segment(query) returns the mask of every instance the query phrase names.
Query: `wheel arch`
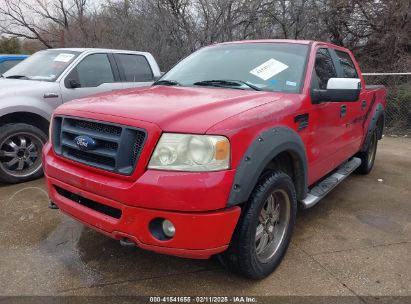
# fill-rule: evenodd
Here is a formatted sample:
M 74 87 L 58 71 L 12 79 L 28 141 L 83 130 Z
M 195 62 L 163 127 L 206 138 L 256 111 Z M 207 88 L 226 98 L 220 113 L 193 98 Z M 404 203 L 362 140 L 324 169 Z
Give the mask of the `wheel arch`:
M 0 118 L 0 126 L 3 125 L 13 123 L 24 123 L 38 128 L 47 135 L 48 135 L 49 131 L 49 122 L 47 119 L 40 115 L 35 113 L 22 111 L 18 111 L 20 112 L 13 112 L 6 114 L 1 117 Z
M 384 133 L 385 121 L 385 112 L 383 111 L 381 115 L 379 117 L 377 121 L 378 138 L 379 140 L 382 139 L 383 133 Z
M 304 144 L 298 134 L 293 130 L 287 127 L 275 127 L 265 131 L 255 138 L 247 150 L 237 168 L 232 188 L 229 197 L 227 205 L 232 206 L 246 202 L 249 198 L 254 188 L 262 174 L 268 169 L 280 169 L 276 163 L 283 163 L 287 157 L 291 163 L 287 164 L 292 173 L 292 178 L 295 186 L 298 200 L 304 199 L 307 194 L 307 184 L 308 176 L 307 159 Z
M 363 151 L 367 150 L 368 146 L 370 142 L 373 131 L 377 128 L 378 134 L 378 139 L 381 139 L 382 137 L 385 121 L 385 114 L 383 105 L 380 103 L 378 103 L 375 108 L 371 117 L 371 118 L 364 141 L 361 151 L 363 152 Z

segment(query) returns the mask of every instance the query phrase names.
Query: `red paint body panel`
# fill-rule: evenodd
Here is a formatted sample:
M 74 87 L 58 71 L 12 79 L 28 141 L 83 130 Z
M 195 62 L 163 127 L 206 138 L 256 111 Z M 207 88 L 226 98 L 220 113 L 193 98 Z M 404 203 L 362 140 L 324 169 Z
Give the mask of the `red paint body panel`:
M 231 186 L 234 178 L 235 170 L 198 173 L 151 170 L 146 170 L 142 176 L 136 181 L 123 180 L 79 167 L 70 162 L 55 155 L 49 142 L 43 150 L 45 171 L 50 178 L 54 178 L 80 190 L 85 190 L 91 193 L 105 197 L 128 206 L 135 206 L 154 209 L 185 211 L 201 211 L 216 210 L 225 208 Z
M 55 115 L 73 116 L 144 128 L 148 134 L 146 142 L 134 173 L 130 176 L 124 176 L 80 164 L 57 156 L 48 143 L 43 150 L 43 163 L 51 199 L 66 213 L 95 229 L 115 239 L 126 237 L 132 239 L 140 247 L 163 253 L 196 258 L 206 258 L 227 248 L 240 214 L 240 208 L 225 209 L 237 167 L 251 143 L 264 131 L 272 127 L 285 126 L 296 131 L 304 142 L 308 163 L 308 185 L 312 185 L 360 150 L 363 144 L 371 117 L 363 123 L 360 118 L 366 114 L 359 100 L 367 102 L 367 112 L 372 113 L 378 103 L 386 106 L 385 89 L 367 90 L 361 74 L 362 91 L 358 102 L 347 102 L 347 116 L 340 118 L 340 102 L 311 103 L 310 89 L 316 51 L 321 47 L 348 50 L 330 44 L 310 41 L 272 40 L 251 41 L 254 42 L 272 42 L 305 44 L 310 46 L 304 83 L 300 94 L 197 87 L 193 88 L 160 86 L 111 92 L 64 104 L 56 110 Z M 204 173 L 148 170 L 147 165 L 162 132 L 169 132 L 224 135 L 229 139 L 231 146 L 231 168 L 225 171 Z M 52 185 L 57 185 L 62 188 L 96 201 L 122 210 L 123 214 L 120 221 L 80 205 L 57 194 Z M 176 226 L 177 235 L 171 241 L 157 241 L 148 231 L 148 222 L 157 216 L 171 219 Z M 299 131 L 295 116 L 309 113 L 309 127 Z M 352 54 L 348 51 L 357 69 L 361 71 Z M 371 104 L 372 96 L 376 95 L 376 102 Z
M 57 204 L 61 210 L 92 228 L 96 229 L 113 238 L 118 239 L 125 237 L 132 239 L 140 246 L 150 248 L 158 247 L 156 251 L 182 256 L 207 258 L 211 252 L 215 253 L 223 251 L 228 245 L 240 214 L 240 207 L 235 207 L 219 211 L 207 212 L 173 212 L 127 206 L 101 196 L 84 191 L 53 178 L 47 176 L 47 186 L 51 200 Z M 122 214 L 121 218 L 117 219 L 88 208 L 62 196 L 57 193 L 54 186 L 57 186 L 81 196 L 121 210 Z M 170 220 L 176 228 L 176 234 L 172 239 L 164 241 L 154 238 L 149 231 L 149 222 L 156 218 L 164 218 Z M 184 250 L 188 250 L 185 255 Z
M 279 99 L 270 92 L 261 92 L 226 89 L 200 88 L 154 86 L 152 87 L 114 91 L 110 93 L 98 95 L 65 104 L 57 109 L 56 114 L 62 113 L 66 114 L 70 110 L 80 111 L 82 113 L 96 113 L 116 116 L 115 120 L 122 118 L 138 120 L 155 124 L 162 130 L 173 132 L 204 133 L 211 126 L 227 118 L 249 109 Z

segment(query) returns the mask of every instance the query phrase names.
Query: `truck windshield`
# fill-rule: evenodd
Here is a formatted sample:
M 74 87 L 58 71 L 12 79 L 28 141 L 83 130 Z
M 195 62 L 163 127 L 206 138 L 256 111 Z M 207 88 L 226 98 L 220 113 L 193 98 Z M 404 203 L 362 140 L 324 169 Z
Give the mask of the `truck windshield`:
M 56 80 L 68 66 L 80 53 L 80 52 L 64 50 L 44 50 L 36 53 L 27 59 L 12 68 L 2 75 L 5 78 L 46 81 L 52 82 Z
M 233 43 L 207 47 L 199 50 L 180 62 L 158 81 L 157 84 L 186 86 L 202 86 L 231 88 L 249 90 L 256 90 L 299 93 L 302 86 L 308 51 L 308 46 L 300 44 L 280 43 Z

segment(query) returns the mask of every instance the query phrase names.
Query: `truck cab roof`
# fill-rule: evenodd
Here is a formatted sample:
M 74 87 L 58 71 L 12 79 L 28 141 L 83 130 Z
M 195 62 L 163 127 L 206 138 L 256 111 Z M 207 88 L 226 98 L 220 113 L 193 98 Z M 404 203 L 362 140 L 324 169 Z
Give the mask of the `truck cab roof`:
M 291 44 L 310 45 L 321 45 L 334 48 L 341 49 L 348 51 L 350 51 L 341 46 L 326 42 L 311 40 L 303 40 L 283 39 L 260 39 L 256 40 L 251 40 L 233 41 L 229 42 L 217 43 L 211 46 L 220 45 L 237 44 L 258 43 L 284 43 Z
M 314 43 L 316 41 L 310 40 L 301 40 L 283 39 L 260 39 L 256 40 L 247 40 L 235 41 L 219 43 L 217 44 L 235 44 L 254 43 L 281 43 L 300 44 L 304 44 L 306 45 Z
M 111 53 L 119 53 L 138 54 L 150 54 L 147 52 L 137 51 L 127 50 L 115 49 L 95 48 L 54 48 L 52 49 L 47 49 L 49 50 L 66 51 L 70 51 L 82 53 L 96 53 L 100 52 Z

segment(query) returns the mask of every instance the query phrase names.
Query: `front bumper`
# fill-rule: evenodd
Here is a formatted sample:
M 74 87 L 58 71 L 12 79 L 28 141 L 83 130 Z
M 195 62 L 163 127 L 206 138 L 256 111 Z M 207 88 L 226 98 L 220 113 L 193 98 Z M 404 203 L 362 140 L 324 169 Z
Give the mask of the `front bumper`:
M 209 200 L 218 195 L 222 189 L 218 182 L 228 172 L 216 172 L 216 180 L 210 182 L 213 174 L 207 173 L 202 178 L 193 180 L 189 183 L 177 185 L 179 181 L 179 176 L 168 186 L 163 183 L 159 189 L 155 183 L 147 189 L 140 185 L 138 181 L 134 183 L 108 178 L 88 172 L 56 156 L 48 143 L 43 152 L 43 162 L 50 199 L 59 207 L 61 211 L 73 217 L 88 226 L 112 238 L 119 240 L 123 238 L 127 238 L 135 242 L 138 247 L 161 253 L 183 257 L 205 259 L 227 249 L 240 214 L 240 207 L 225 209 L 225 207 L 212 210 L 195 210 L 200 203 L 209 203 L 201 208 L 214 208 L 215 201 Z M 158 218 L 169 219 L 177 229 L 174 237 L 168 240 L 160 240 L 154 237 L 150 231 L 149 225 L 152 220 Z M 89 200 L 121 211 L 121 216 L 116 218 L 80 204 L 57 191 L 58 188 Z M 202 187 L 196 201 L 191 193 L 194 189 L 189 187 L 199 187 L 200 183 Z M 157 191 L 161 191 L 163 200 L 159 206 L 156 197 Z M 167 204 L 167 198 L 171 203 L 172 209 L 163 209 Z M 127 197 L 127 203 L 117 200 L 118 197 Z M 139 205 L 139 198 L 144 194 L 143 206 Z M 176 210 L 178 203 L 186 210 Z M 151 201 L 155 201 L 149 209 L 146 204 Z

